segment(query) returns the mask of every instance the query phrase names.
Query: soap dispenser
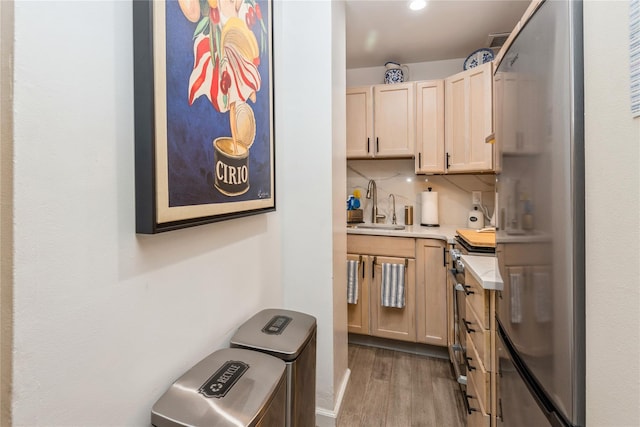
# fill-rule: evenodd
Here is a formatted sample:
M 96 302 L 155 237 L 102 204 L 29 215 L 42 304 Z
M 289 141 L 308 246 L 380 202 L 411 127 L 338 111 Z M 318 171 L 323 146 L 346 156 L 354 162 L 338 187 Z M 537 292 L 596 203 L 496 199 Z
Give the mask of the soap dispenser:
M 476 229 L 480 229 L 484 227 L 484 217 L 483 213 L 479 210 L 477 206 L 474 206 L 473 210 L 470 211 L 468 217 L 468 228 Z

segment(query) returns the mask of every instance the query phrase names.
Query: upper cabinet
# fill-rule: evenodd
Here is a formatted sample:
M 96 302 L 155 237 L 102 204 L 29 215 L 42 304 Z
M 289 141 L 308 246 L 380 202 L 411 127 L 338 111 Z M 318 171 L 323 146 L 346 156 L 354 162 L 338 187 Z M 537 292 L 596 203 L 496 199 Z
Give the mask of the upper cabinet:
M 347 158 L 384 158 L 413 157 L 414 153 L 415 130 L 415 96 L 413 83 L 394 84 L 349 88 L 347 92 L 346 110 L 347 118 Z
M 445 160 L 447 173 L 460 172 L 479 172 L 492 171 L 493 155 L 492 145 L 485 142 L 487 137 L 492 134 L 492 63 L 487 63 L 457 74 L 445 79 Z
M 416 174 L 427 173 L 445 173 L 445 162 L 444 143 L 445 139 L 444 124 L 444 80 L 439 80 L 419 82 L 416 85 L 416 135 L 415 168 Z
M 365 86 L 361 87 L 347 88 L 346 105 L 346 152 L 347 158 L 363 158 L 372 156 L 371 145 L 371 141 L 373 137 L 373 90 L 372 86 Z

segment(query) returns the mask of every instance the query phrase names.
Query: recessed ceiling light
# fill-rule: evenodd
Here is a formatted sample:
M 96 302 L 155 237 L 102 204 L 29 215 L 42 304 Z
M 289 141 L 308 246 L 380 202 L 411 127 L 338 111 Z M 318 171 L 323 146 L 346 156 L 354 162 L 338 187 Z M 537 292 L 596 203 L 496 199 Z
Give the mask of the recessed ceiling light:
M 414 11 L 417 11 L 422 9 L 426 7 L 426 3 L 427 4 L 425 0 L 412 0 L 409 5 L 409 8 Z

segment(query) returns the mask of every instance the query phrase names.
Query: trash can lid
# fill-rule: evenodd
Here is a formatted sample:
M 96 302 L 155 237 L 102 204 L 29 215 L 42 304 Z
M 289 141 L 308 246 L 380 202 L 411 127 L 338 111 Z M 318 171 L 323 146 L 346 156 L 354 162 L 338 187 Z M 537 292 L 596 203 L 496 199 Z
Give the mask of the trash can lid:
M 234 346 L 253 349 L 267 353 L 287 361 L 296 359 L 309 341 L 316 333 L 316 321 L 315 317 L 299 312 L 281 309 L 264 309 L 242 324 L 231 339 L 231 345 Z
M 201 361 L 174 382 L 153 406 L 151 413 L 151 423 L 156 427 L 177 426 L 192 426 L 201 425 L 223 427 L 254 426 L 268 408 L 272 398 L 280 382 L 284 381 L 286 365 L 282 360 L 269 355 L 244 349 L 230 348 L 216 351 Z

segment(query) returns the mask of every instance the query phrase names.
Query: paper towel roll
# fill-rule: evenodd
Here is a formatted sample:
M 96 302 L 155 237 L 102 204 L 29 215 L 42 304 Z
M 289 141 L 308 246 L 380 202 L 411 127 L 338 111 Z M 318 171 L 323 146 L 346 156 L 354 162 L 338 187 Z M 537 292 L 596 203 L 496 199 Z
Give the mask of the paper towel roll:
M 421 217 L 421 225 L 426 226 L 439 226 L 438 217 L 438 192 L 426 191 L 421 193 L 422 206 Z

